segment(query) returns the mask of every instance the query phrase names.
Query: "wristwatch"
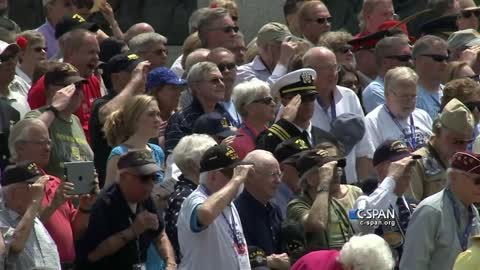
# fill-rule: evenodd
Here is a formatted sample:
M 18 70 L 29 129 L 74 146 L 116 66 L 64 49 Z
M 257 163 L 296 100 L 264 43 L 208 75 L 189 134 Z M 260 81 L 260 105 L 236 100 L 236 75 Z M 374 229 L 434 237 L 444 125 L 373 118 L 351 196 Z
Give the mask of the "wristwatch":
M 58 116 L 59 112 L 59 110 L 52 105 L 49 105 L 46 109 L 46 111 L 52 111 L 56 118 Z
M 317 188 L 317 193 L 324 192 L 329 192 L 329 186 L 325 186 L 319 185 Z

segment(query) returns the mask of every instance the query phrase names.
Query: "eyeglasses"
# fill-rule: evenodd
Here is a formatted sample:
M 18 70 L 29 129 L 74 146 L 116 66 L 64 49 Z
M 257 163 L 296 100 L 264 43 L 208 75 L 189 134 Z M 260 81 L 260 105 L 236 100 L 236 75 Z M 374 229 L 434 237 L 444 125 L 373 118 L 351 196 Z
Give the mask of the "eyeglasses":
M 222 64 L 217 64 L 217 66 L 220 72 L 223 72 L 227 70 L 230 71 L 234 69 L 236 69 L 236 64 L 234 63 L 224 63 L 226 64 L 220 63 Z
M 473 143 L 474 139 L 463 140 L 461 139 L 455 139 L 453 142 L 454 145 L 461 145 L 459 146 L 467 145 Z
M 469 18 L 473 15 L 478 18 L 479 16 L 480 18 L 480 10 L 463 10 L 465 11 L 461 11 L 461 16 L 464 18 Z
M 349 52 L 353 52 L 353 46 L 349 45 L 345 45 L 335 50 L 336 52 L 340 52 L 345 54 Z
M 470 102 L 464 102 L 464 104 L 470 111 L 474 111 L 476 107 L 480 112 L 480 101 L 472 101 Z
M 449 58 L 448 54 L 447 56 L 443 55 L 427 54 L 422 54 L 421 56 L 429 57 L 433 60 L 437 62 L 443 62 L 448 60 Z
M 314 21 L 318 23 L 319 24 L 331 23 L 333 19 L 332 17 L 320 17 L 322 18 L 313 19 L 309 21 Z
M 265 96 L 267 97 L 264 97 L 257 99 L 251 102 L 254 103 L 259 103 L 267 105 L 273 104 L 271 103 L 274 102 L 273 97 L 269 96 Z
M 385 58 L 392 59 L 394 59 L 401 62 L 407 62 L 412 60 L 412 55 L 392 55 L 390 56 L 385 56 Z
M 151 182 L 149 181 L 154 181 L 156 177 L 156 174 L 151 174 L 149 175 L 137 176 L 140 180 L 141 182 L 145 184 Z
M 51 145 L 51 140 L 49 139 L 45 139 L 47 140 L 22 140 L 19 142 L 28 143 L 39 145 Z
M 237 26 L 225 26 L 227 27 L 215 28 L 210 28 L 210 30 L 214 31 L 219 30 L 223 31 L 225 33 L 229 33 L 233 31 L 234 33 L 238 33 L 239 31 L 239 27 Z
M 38 53 L 40 53 L 44 51 L 47 51 L 47 47 L 34 47 L 36 48 L 32 48 L 32 50 Z
M 283 173 L 279 172 L 270 172 L 272 173 L 268 172 L 269 173 L 263 172 L 257 172 L 260 174 L 267 176 L 274 177 L 280 179 L 283 177 Z
M 232 20 L 235 22 L 239 21 L 238 20 L 238 16 L 231 16 Z
M 416 94 L 414 95 L 401 95 L 399 94 L 395 91 L 391 91 L 395 96 L 402 100 L 413 100 L 411 99 L 415 100 L 417 96 Z

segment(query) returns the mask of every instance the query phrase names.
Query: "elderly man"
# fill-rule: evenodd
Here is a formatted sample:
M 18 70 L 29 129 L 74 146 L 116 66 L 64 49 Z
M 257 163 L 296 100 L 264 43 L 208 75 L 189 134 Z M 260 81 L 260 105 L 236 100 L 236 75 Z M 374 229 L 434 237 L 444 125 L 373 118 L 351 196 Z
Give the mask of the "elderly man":
M 234 202 L 240 217 L 245 238 L 249 246 L 255 246 L 262 249 L 267 256 L 267 265 L 273 269 L 290 269 L 290 265 L 287 253 L 280 254 L 281 249 L 280 242 L 280 232 L 282 220 L 281 212 L 279 208 L 275 203 L 271 202 L 279 186 L 282 175 L 278 161 L 274 157 L 272 153 L 262 150 L 254 150 L 248 154 L 244 159 L 245 162 L 250 162 L 254 164 L 255 170 L 251 177 L 246 180 L 245 185 L 245 189 Z
M 64 16 L 68 15 L 72 15 L 74 12 L 74 5 L 73 0 L 42 0 L 43 5 L 46 19 L 45 23 L 37 29 L 45 37 L 47 48 L 47 57 L 52 58 L 58 53 L 59 49 L 58 43 L 55 37 L 55 28 L 57 24 Z
M 82 86 L 83 96 L 80 105 L 74 113 L 78 116 L 85 135 L 89 138 L 88 121 L 90 117 L 93 101 L 101 96 L 100 85 L 100 81 L 93 73 L 98 63 L 99 46 L 95 34 L 83 29 L 77 29 L 64 34 L 61 39 L 62 47 L 61 49 L 64 57 L 64 62 L 70 64 L 76 68 L 81 76 L 87 80 Z M 31 88 L 28 95 L 28 101 L 32 109 L 36 109 L 45 105 L 47 100 L 46 95 L 46 89 L 45 76 L 42 76 Z
M 396 140 L 387 140 L 375 150 L 373 161 L 380 184 L 369 196 L 361 196 L 356 200 L 354 209 L 361 211 L 371 209 L 382 210 L 386 211 L 390 209 L 394 209 L 396 217 L 394 226 L 387 224 L 376 226 L 367 225 L 358 223 L 358 219 L 353 225 L 357 232 L 368 233 L 374 233 L 384 238 L 392 249 L 397 266 L 401 257 L 407 228 L 413 209 L 411 204 L 413 201 L 403 195 L 409 187 L 411 173 L 414 162 L 411 156 L 411 152 L 404 142 Z M 389 222 L 393 221 L 386 218 L 380 221 Z
M 428 197 L 419 204 L 414 212 L 408 228 L 403 255 L 400 265 L 400 269 L 452 269 L 455 260 L 459 253 L 466 250 L 469 245 L 469 238 L 480 233 L 480 220 L 478 212 L 473 204 L 480 202 L 480 185 L 479 181 L 480 169 L 480 156 L 469 152 L 456 152 L 451 159 L 451 165 L 447 172 L 448 184 L 443 190 Z
M 418 77 L 414 71 L 407 67 L 398 67 L 388 71 L 385 77 L 385 104 L 377 107 L 366 116 L 365 121 L 366 126 L 370 134 L 370 138 L 375 149 L 386 140 L 400 140 L 407 144 L 413 152 L 426 144 L 431 134 L 432 121 L 429 115 L 423 110 L 415 108 L 415 101 L 417 94 L 417 89 L 416 89 Z
M 258 32 L 256 42 L 259 52 L 252 62 L 243 65 L 238 68 L 237 80 L 236 84 L 256 78 L 263 81 L 273 84 L 275 80 L 287 73 L 287 67 L 295 52 L 296 43 L 288 37 L 292 34 L 285 25 L 274 22 L 264 25 Z
M 408 42 L 405 38 L 397 37 L 385 37 L 376 44 L 375 49 L 375 60 L 377 67 L 377 77 L 362 91 L 363 103 L 366 113 L 368 113 L 375 109 L 376 107 L 385 103 L 384 86 L 384 78 L 387 71 L 396 67 L 405 66 L 412 66 L 412 59 L 411 48 Z
M 223 77 L 217 66 L 211 62 L 201 62 L 194 65 L 189 72 L 187 79 L 190 89 L 194 98 L 190 105 L 175 113 L 170 119 L 166 129 L 165 142 L 166 151 L 171 152 L 178 142 L 182 137 L 193 133 L 193 125 L 198 118 L 205 113 L 216 111 L 225 116 L 226 111 L 222 107 L 219 102 L 223 101 L 225 97 L 225 86 L 223 82 Z
M 2 200 L 0 204 L 0 246 L 4 246 L 3 254 L 0 254 L 0 262 L 3 269 L 17 269 L 22 270 L 42 268 L 53 269 L 61 269 L 59 257 L 56 245 L 45 228 L 37 217 L 40 212 L 45 183 L 48 181 L 48 176 L 41 176 L 41 172 L 34 162 L 22 162 L 14 166 L 7 167 L 2 180 Z
M 313 68 L 317 74 L 315 85 L 318 96 L 314 104 L 315 108 L 312 120 L 312 125 L 326 131 L 331 131 L 331 124 L 340 114 L 351 113 L 363 117 L 363 111 L 358 98 L 352 90 L 337 85 L 339 67 L 336 60 L 335 54 L 330 50 L 324 47 L 316 47 L 308 50 L 303 57 L 303 66 Z M 371 160 L 374 151 L 369 138 L 369 132 L 365 132 L 361 140 L 357 143 L 352 151 L 347 155 L 346 178 L 349 183 L 366 178 L 372 169 Z
M 306 252 L 321 249 L 341 249 L 344 244 L 353 236 L 354 232 L 352 225 L 348 217 L 347 212 L 352 209 L 355 201 L 362 193 L 360 188 L 353 186 L 340 184 L 340 176 L 346 161 L 342 158 L 343 154 L 337 145 L 332 143 L 323 143 L 316 146 L 315 150 L 304 151 L 297 161 L 296 165 L 299 172 L 303 193 L 296 199 L 292 200 L 288 205 L 287 212 L 287 219 L 303 224 L 306 240 Z
M 46 175 L 48 180 L 45 185 L 45 194 L 42 201 L 42 210 L 39 217 L 52 237 L 58 247 L 62 269 L 72 269 L 76 258 L 74 241 L 80 239 L 87 227 L 90 214 L 90 209 L 97 196 L 87 194 L 80 196 L 78 208 L 73 205 L 71 192 L 74 188 L 73 184 L 69 182 L 63 181 L 54 176 L 45 174 L 42 169 L 46 167 L 49 163 L 51 148 L 51 143 L 48 129 L 44 123 L 38 119 L 23 119 L 12 128 L 9 140 L 9 147 L 12 154 L 12 161 L 16 163 L 20 163 L 31 160 L 37 165 L 42 175 Z M 92 194 L 96 193 L 95 185 L 92 188 Z
M 99 196 L 93 207 L 89 225 L 84 238 L 84 246 L 81 250 L 81 264 L 80 269 L 146 269 L 145 263 L 147 259 L 147 248 L 153 243 L 159 253 L 166 261 L 166 269 L 176 269 L 175 256 L 172 248 L 164 230 L 163 218 L 158 214 L 151 195 L 157 170 L 160 170 L 149 151 L 145 150 L 132 150 L 121 156 L 118 162 L 119 176 L 119 181 L 111 186 Z
M 137 23 L 131 26 L 124 34 L 124 39 L 127 43 L 134 37 L 140 34 L 147 33 L 151 33 L 155 32 L 155 31 L 151 25 L 147 23 L 143 22 L 139 23 Z
M 73 114 L 80 106 L 84 97 L 81 84 L 86 80 L 79 76 L 78 71 L 72 65 L 65 63 L 54 63 L 44 77 L 47 101 L 47 106 L 32 111 L 27 114 L 25 118 L 38 118 L 47 126 L 52 138 L 52 151 L 50 154 L 50 161 L 44 169 L 47 173 L 63 179 L 65 174 L 63 164 L 64 162 L 75 161 L 93 161 L 93 153 L 88 143 L 80 122 L 79 118 Z
M 232 94 L 235 80 L 237 75 L 236 73 L 237 69 L 235 61 L 235 55 L 230 51 L 224 48 L 216 48 L 211 51 L 207 57 L 207 60 L 216 64 L 223 77 L 223 81 L 225 85 L 225 96 L 224 101 L 220 102 L 220 104 L 224 109 L 227 113 L 225 115 L 228 119 L 231 124 L 235 127 L 240 128 L 242 124 L 242 120 L 236 109 L 233 101 L 232 100 Z
M 163 36 L 157 33 L 153 32 L 149 32 L 140 34 L 132 38 L 128 43 L 128 45 L 132 53 L 138 54 L 141 58 L 150 62 L 152 70 L 153 69 L 161 66 L 165 66 L 167 64 L 168 56 L 168 51 L 166 47 L 167 39 Z
M 254 169 L 253 165 L 247 165 L 239 159 L 233 148 L 223 145 L 218 145 L 212 147 L 205 152 L 200 162 L 200 186 L 183 202 L 177 222 L 178 234 L 181 253 L 183 257 L 179 268 L 188 270 L 192 269 L 250 269 L 249 257 L 240 218 L 236 208 L 232 202 L 242 190 L 245 181 L 252 177 Z
M 432 128 L 433 134 L 427 145 L 417 150 L 414 154 L 422 156 L 422 159 L 417 160 L 413 170 L 409 193 L 411 197 L 419 201 L 439 191 L 445 187 L 447 178 L 446 172 L 449 161 L 455 152 L 466 151 L 467 147 L 473 140 L 474 118 L 469 109 L 455 98 L 447 104 L 437 120 L 433 124 Z
M 443 86 L 441 82 L 447 67 L 447 61 L 449 57 L 448 45 L 446 41 L 436 36 L 427 35 L 416 41 L 412 51 L 416 71 L 419 77 L 417 88 L 417 107 L 426 111 L 434 121 L 441 109 L 440 105 L 442 94 Z
M 166 232 L 175 252 L 177 265 L 181 262 L 182 255 L 180 252 L 180 248 L 178 240 L 177 227 L 177 221 L 183 201 L 199 186 L 200 162 L 202 155 L 210 148 L 217 144 L 210 136 L 202 134 L 193 134 L 188 136 L 183 137 L 174 149 L 172 155 L 176 166 L 180 169 L 181 173 L 177 183 L 175 183 L 174 190 L 169 199 L 168 207 L 165 213 Z
M 332 18 L 329 11 L 327 7 L 323 2 L 319 1 L 308 1 L 301 6 L 298 12 L 299 28 L 302 36 L 313 44 L 317 44 L 319 38 L 322 34 L 327 32 L 331 30 L 331 26 Z

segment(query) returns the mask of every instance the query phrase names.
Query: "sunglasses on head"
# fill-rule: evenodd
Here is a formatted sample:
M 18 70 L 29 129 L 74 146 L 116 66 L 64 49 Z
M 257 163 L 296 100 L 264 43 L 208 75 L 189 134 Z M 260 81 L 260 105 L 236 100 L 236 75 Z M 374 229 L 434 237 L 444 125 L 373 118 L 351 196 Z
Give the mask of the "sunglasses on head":
M 443 62 L 448 60 L 449 58 L 448 54 L 447 56 L 443 55 L 427 54 L 422 54 L 421 56 L 429 57 L 433 60 L 437 62 Z
M 480 18 L 480 10 L 463 10 L 465 11 L 461 11 L 461 16 L 464 18 L 469 18 L 473 15 L 478 18 L 479 16 Z
M 263 97 L 255 100 L 251 102 L 254 103 L 259 103 L 267 105 L 269 105 L 274 101 L 273 98 L 274 97 L 268 96 L 267 97 Z
M 324 17 L 322 18 L 318 18 L 313 21 L 315 21 L 319 24 L 324 24 L 328 22 L 329 23 L 331 23 L 333 19 L 332 17 Z
M 476 107 L 480 112 L 480 101 L 473 101 L 471 102 L 465 102 L 464 104 L 470 111 L 474 111 Z
M 232 70 L 236 68 L 236 64 L 234 63 L 226 63 L 224 64 L 218 64 L 217 66 L 220 72 L 223 72 L 227 70 L 231 71 Z
M 385 56 L 385 58 L 392 59 L 394 59 L 401 62 L 407 62 L 412 60 L 412 55 L 392 55 L 390 56 Z

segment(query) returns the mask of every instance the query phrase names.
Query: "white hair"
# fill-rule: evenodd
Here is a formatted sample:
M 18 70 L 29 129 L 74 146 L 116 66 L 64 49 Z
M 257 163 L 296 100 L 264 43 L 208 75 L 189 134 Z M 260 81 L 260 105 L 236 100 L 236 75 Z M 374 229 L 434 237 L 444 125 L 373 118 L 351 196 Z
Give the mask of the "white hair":
M 270 94 L 270 90 L 269 85 L 265 82 L 255 78 L 252 80 L 240 83 L 234 87 L 232 95 L 232 99 L 234 102 L 236 109 L 243 118 L 247 116 L 246 106 L 250 104 L 259 97 L 264 96 Z
M 162 35 L 158 33 L 152 32 L 148 32 L 146 33 L 142 33 L 137 35 L 130 39 L 131 40 L 127 43 L 132 52 L 137 53 L 144 53 L 150 50 L 150 48 L 153 44 L 160 43 L 166 45 L 168 40 L 167 39 L 167 38 Z
M 339 260 L 343 266 L 350 266 L 357 270 L 390 270 L 394 268 L 394 260 L 390 248 L 383 238 L 374 234 L 369 234 L 361 236 L 353 236 L 342 248 L 339 256 Z
M 413 69 L 412 69 L 408 67 L 402 67 L 404 66 L 400 67 L 397 67 L 389 70 L 386 74 L 384 80 L 384 86 L 385 92 L 389 92 L 395 90 L 400 87 L 400 85 L 407 83 L 417 84 L 418 80 L 418 76 Z
M 186 175 L 190 176 L 193 174 L 197 173 L 197 171 L 200 166 L 200 160 L 205 151 L 213 146 L 217 144 L 214 139 L 207 135 L 203 134 L 191 134 L 193 135 L 186 136 L 182 138 L 173 150 L 173 159 L 175 163 L 182 172 Z
M 187 79 L 188 84 L 192 89 L 192 84 L 206 80 L 208 76 L 211 72 L 219 71 L 217 65 L 211 62 L 205 61 L 194 64 L 188 72 Z
M 30 131 L 33 127 L 37 126 L 41 126 L 45 127 L 45 125 L 42 121 L 38 119 L 27 118 L 19 121 L 11 128 L 10 133 L 8 140 L 8 146 L 11 157 L 10 158 L 11 162 L 16 162 L 18 157 L 17 155 L 16 146 L 19 142 L 30 139 Z

